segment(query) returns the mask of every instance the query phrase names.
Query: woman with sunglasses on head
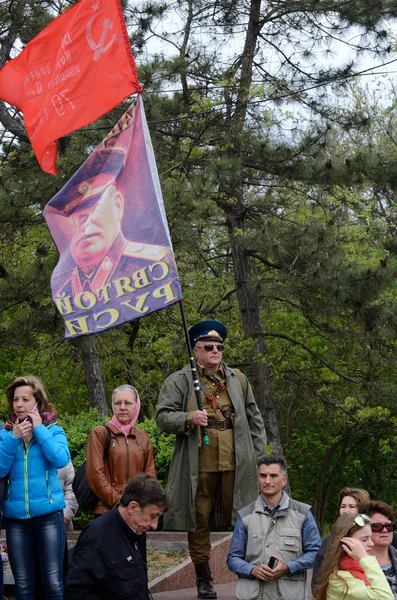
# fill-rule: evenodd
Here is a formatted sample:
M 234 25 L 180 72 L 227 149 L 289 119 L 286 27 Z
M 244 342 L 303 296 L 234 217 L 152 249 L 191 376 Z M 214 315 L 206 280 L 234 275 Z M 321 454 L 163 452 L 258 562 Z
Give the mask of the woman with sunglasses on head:
M 395 600 L 397 600 L 397 550 L 392 544 L 395 527 L 394 521 L 396 516 L 394 509 L 389 505 L 380 501 L 372 501 L 365 507 L 365 512 L 370 519 L 371 524 L 373 548 L 371 554 L 375 556 L 389 584 Z
M 346 487 L 341 489 L 338 495 L 338 505 L 339 515 L 341 516 L 345 514 L 357 514 L 360 512 L 365 512 L 362 507 L 370 501 L 370 495 L 365 489 Z M 315 560 L 313 567 L 311 586 L 313 595 L 315 595 L 320 571 L 323 560 L 326 553 L 330 536 L 327 536 L 323 541 L 317 554 Z
M 378 562 L 374 556 L 369 556 L 374 545 L 371 539 L 372 532 L 369 518 L 365 515 L 346 514 L 338 518 L 333 527 L 320 573 L 315 600 L 394 600 L 393 595 Z

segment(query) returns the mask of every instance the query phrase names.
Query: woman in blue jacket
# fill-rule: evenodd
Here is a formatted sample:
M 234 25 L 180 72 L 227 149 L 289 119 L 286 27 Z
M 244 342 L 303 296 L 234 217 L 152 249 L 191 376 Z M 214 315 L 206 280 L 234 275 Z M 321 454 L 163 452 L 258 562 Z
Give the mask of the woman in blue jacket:
M 63 513 L 65 505 L 63 490 L 56 472 L 70 461 L 70 456 L 65 431 L 56 425 L 56 415 L 48 401 L 44 386 L 38 378 L 29 375 L 15 379 L 6 390 L 10 418 L 4 430 L 0 431 L 0 477 L 7 476 L 7 482 L 3 507 L 3 511 L 6 521 L 7 544 L 11 568 L 14 576 L 17 600 L 25 600 L 33 598 L 34 582 L 34 555 L 38 553 L 43 583 L 48 600 L 63 600 L 62 566 L 65 541 L 65 531 Z

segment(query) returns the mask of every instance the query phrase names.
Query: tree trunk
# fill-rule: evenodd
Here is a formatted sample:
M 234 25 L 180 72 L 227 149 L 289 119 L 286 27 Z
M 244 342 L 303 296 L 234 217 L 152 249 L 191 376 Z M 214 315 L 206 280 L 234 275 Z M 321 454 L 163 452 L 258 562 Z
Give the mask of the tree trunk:
M 91 407 L 97 409 L 103 417 L 108 415 L 108 410 L 101 371 L 99 355 L 97 349 L 95 335 L 90 336 L 84 336 L 74 339 L 73 342 L 79 350 L 82 358 L 88 392 L 88 397 Z
M 258 364 L 255 360 L 255 355 L 259 354 L 265 357 L 267 352 L 260 320 L 259 304 L 253 286 L 251 271 L 250 259 L 240 235 L 244 230 L 245 221 L 244 198 L 244 184 L 241 172 L 234 174 L 233 181 L 223 187 L 224 196 L 233 203 L 227 201 L 220 204 L 226 215 L 233 261 L 234 276 L 236 284 L 238 300 L 244 334 L 248 338 L 252 338 L 255 342 L 252 354 L 253 376 L 253 385 L 258 406 L 264 419 L 269 444 L 273 445 L 271 451 L 284 456 L 277 417 L 275 412 L 269 367 L 264 364 Z M 261 29 L 260 18 L 261 0 L 251 0 L 250 13 L 244 48 L 240 63 L 240 72 L 234 116 L 230 116 L 230 130 L 237 146 L 239 137 L 242 133 L 246 116 L 247 103 L 252 77 L 252 70 L 258 37 Z M 237 149 L 233 148 L 229 151 L 231 158 L 235 155 Z
M 363 442 L 360 438 L 348 448 L 348 445 L 352 438 L 352 433 L 346 433 L 343 437 L 336 441 L 328 450 L 323 460 L 320 473 L 317 482 L 315 500 L 313 504 L 312 511 L 315 518 L 321 534 L 322 534 L 325 522 L 330 491 L 334 479 L 343 464 L 358 445 Z M 331 469 L 331 463 L 337 451 L 340 451 L 339 458 Z
M 229 235 L 233 259 L 234 275 L 237 291 L 237 295 L 244 333 L 247 338 L 251 338 L 256 341 L 252 351 L 253 376 L 252 381 L 258 406 L 264 419 L 269 444 L 271 444 L 273 452 L 283 456 L 283 452 L 278 422 L 275 410 L 269 367 L 263 364 L 258 364 L 255 360 L 255 355 L 260 354 L 265 357 L 267 352 L 260 320 L 258 302 L 252 284 L 250 260 L 248 255 L 236 232 L 240 227 L 233 214 L 228 214 Z

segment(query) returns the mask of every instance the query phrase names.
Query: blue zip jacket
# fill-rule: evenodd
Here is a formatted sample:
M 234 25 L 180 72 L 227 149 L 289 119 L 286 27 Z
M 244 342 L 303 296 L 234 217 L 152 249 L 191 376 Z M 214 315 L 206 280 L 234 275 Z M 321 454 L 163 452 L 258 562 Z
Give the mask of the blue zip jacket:
M 61 483 L 57 474 L 58 469 L 66 466 L 70 459 L 70 455 L 66 435 L 62 428 L 54 424 L 47 426 L 41 424 L 33 429 L 33 438 L 29 443 L 25 452 L 22 439 L 17 438 L 9 431 L 4 429 L 0 431 L 0 477 L 8 476 L 3 507 L 4 516 L 17 519 L 25 519 L 39 516 L 62 510 L 65 506 L 64 495 Z

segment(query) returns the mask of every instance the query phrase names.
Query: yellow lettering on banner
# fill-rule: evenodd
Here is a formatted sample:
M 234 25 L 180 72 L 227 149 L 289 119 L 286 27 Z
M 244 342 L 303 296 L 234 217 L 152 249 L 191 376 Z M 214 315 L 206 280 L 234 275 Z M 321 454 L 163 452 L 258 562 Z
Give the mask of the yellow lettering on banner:
M 76 312 L 73 308 L 71 302 L 71 296 L 65 296 L 65 294 L 64 294 L 57 296 L 54 300 L 57 308 L 62 315 L 69 314 Z
M 149 308 L 148 306 L 144 306 L 147 298 L 147 297 L 151 294 L 147 293 L 143 295 L 138 297 L 136 305 L 131 304 L 131 301 L 127 301 L 120 303 L 123 305 L 134 310 L 140 314 L 144 314 L 148 312 Z
M 94 293 L 87 291 L 88 292 L 83 292 L 77 295 L 76 296 L 74 300 L 76 306 L 82 310 L 86 310 L 90 309 L 97 304 L 97 298 Z M 85 300 L 89 301 L 89 304 L 83 304 L 82 300 L 87 301 Z
M 161 286 L 153 291 L 153 297 L 156 298 L 166 298 L 166 300 L 164 304 L 167 304 L 171 302 L 176 299 L 176 297 L 173 292 L 171 285 L 171 283 L 168 283 L 167 285 Z
M 123 131 L 129 127 L 133 122 L 133 118 L 130 114 L 126 113 L 125 113 L 118 123 L 109 133 L 104 140 L 104 145 L 106 148 L 106 142 L 116 136 L 122 131 Z
M 98 289 L 98 297 L 100 297 L 101 293 L 103 293 L 103 300 L 105 304 L 110 301 L 109 289 L 107 288 L 110 288 L 112 284 L 110 283 L 107 284 L 103 286 Z M 100 298 L 101 299 L 102 301 L 102 298 Z
M 132 274 L 133 281 L 136 288 L 140 289 L 147 286 L 151 283 L 148 278 L 147 275 L 146 271 L 146 267 L 144 267 L 144 268 L 137 271 Z
M 117 297 L 119 297 L 123 296 L 129 292 L 136 292 L 135 288 L 130 285 L 131 283 L 131 278 L 129 277 L 123 277 L 112 281 L 113 285 L 115 285 L 117 293 Z
M 95 314 L 94 313 L 94 318 L 97 322 L 103 315 L 108 314 L 110 318 L 110 319 L 107 324 L 102 325 L 98 324 L 97 327 L 99 329 L 110 327 L 116 323 L 118 321 L 120 314 L 118 310 L 114 308 L 110 308 Z
M 153 275 L 153 279 L 156 280 L 161 280 L 165 278 L 168 275 L 169 271 L 169 265 L 163 261 L 158 262 L 154 263 L 153 264 L 149 266 L 149 270 L 153 273 L 153 272 L 156 267 L 160 267 L 162 270 L 162 275 L 157 277 Z
M 71 336 L 79 335 L 88 333 L 92 333 L 87 324 L 87 319 L 90 317 L 88 316 L 84 317 L 80 317 L 80 318 L 68 321 L 65 320 L 65 324 Z

